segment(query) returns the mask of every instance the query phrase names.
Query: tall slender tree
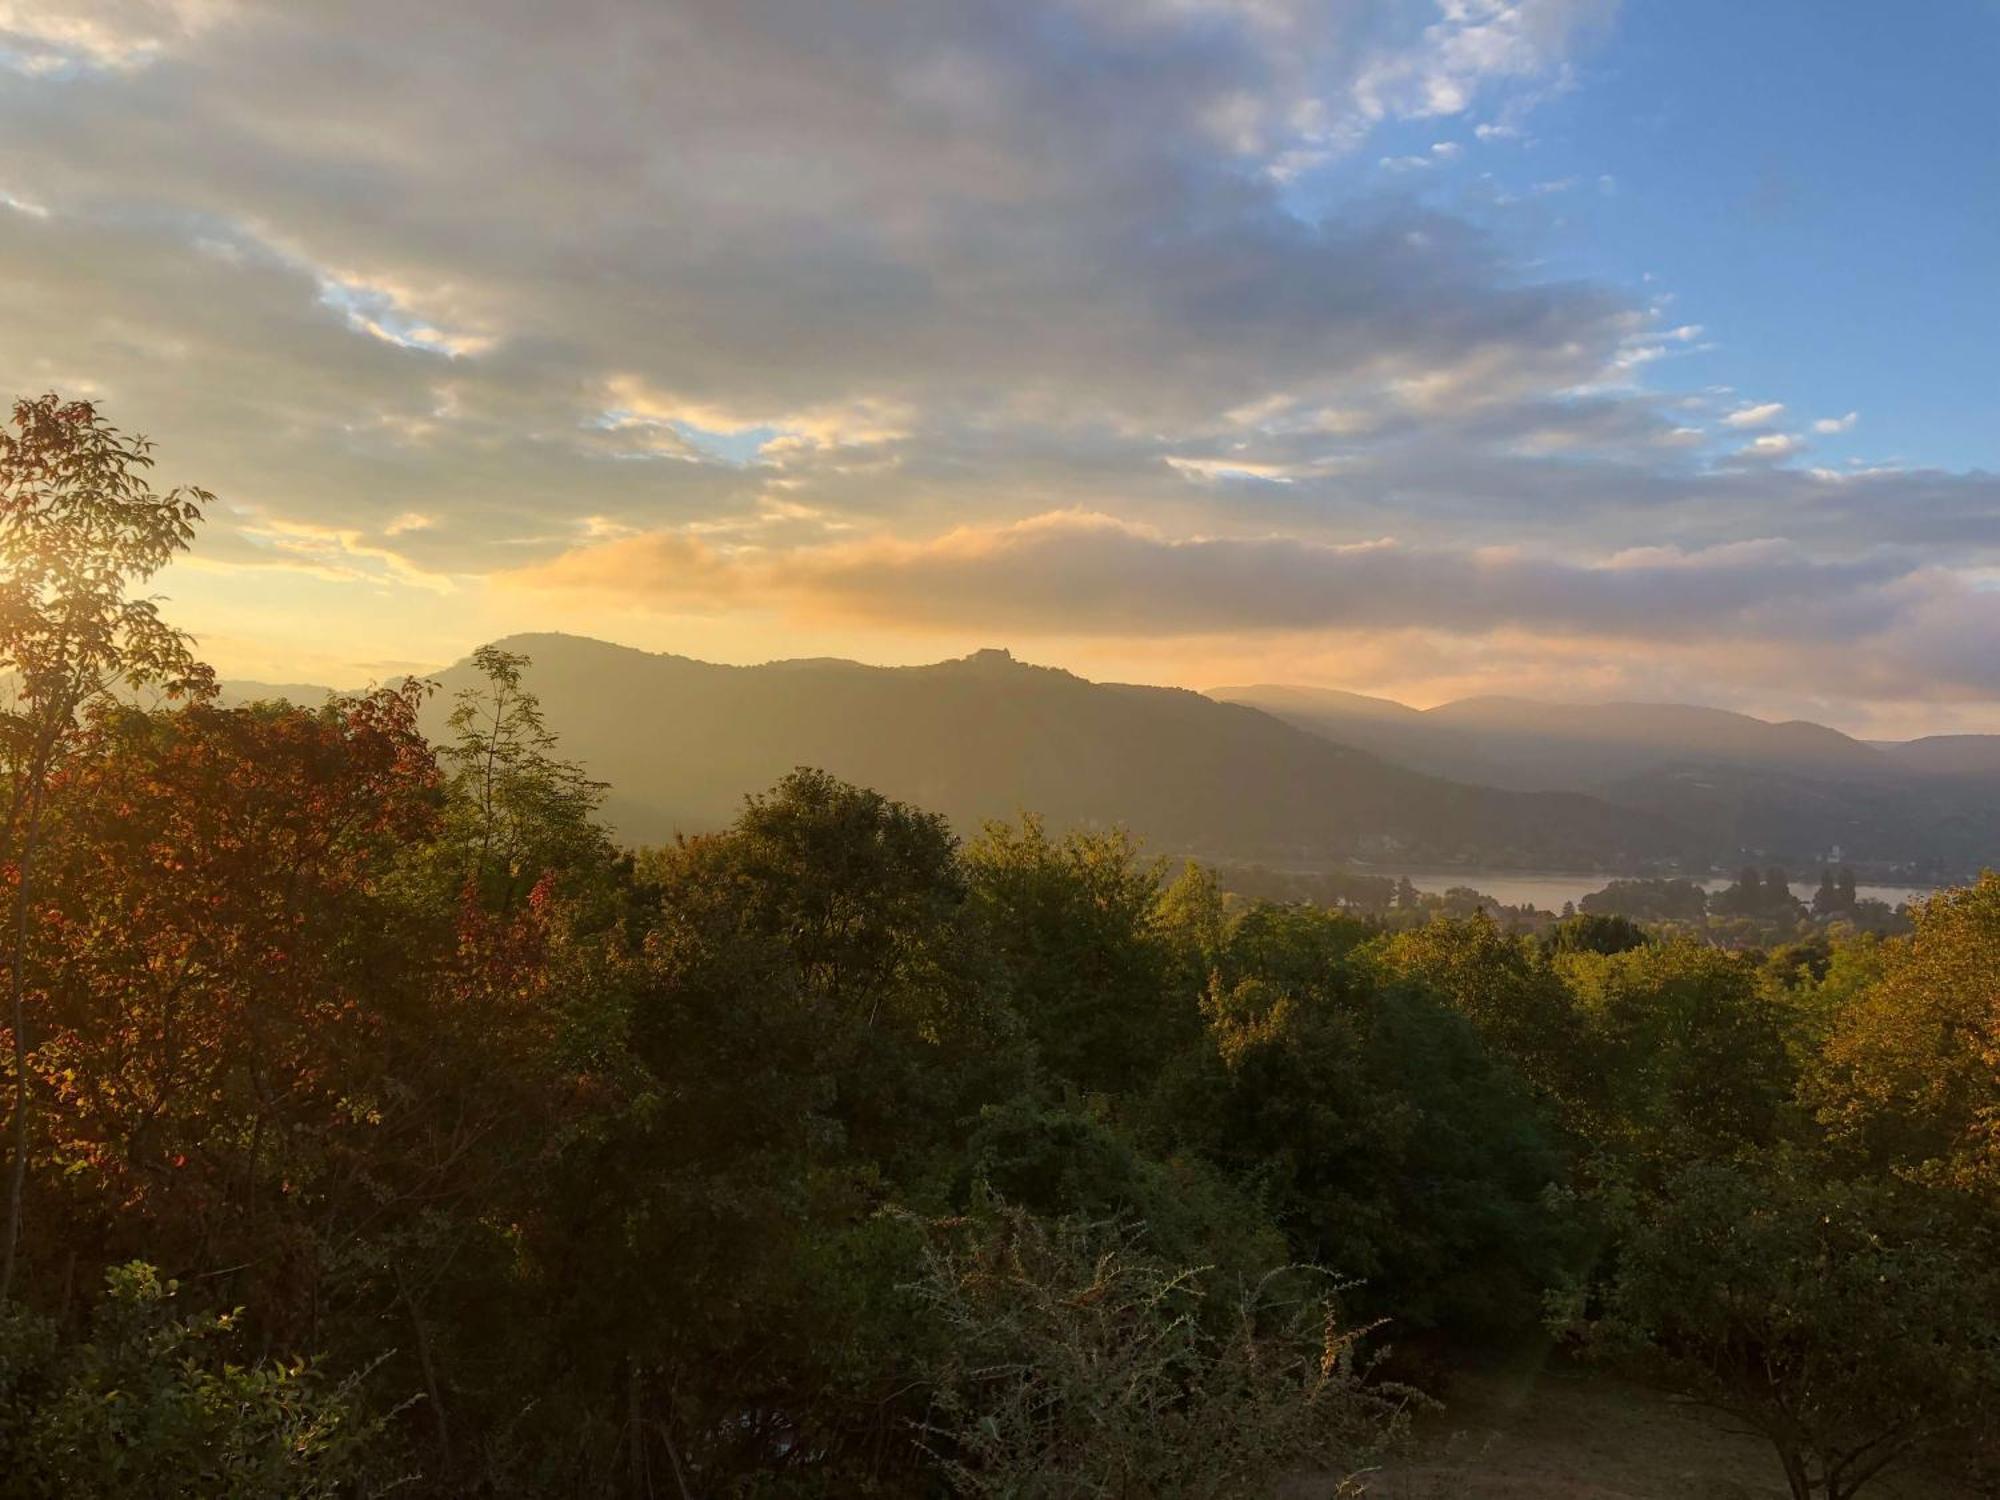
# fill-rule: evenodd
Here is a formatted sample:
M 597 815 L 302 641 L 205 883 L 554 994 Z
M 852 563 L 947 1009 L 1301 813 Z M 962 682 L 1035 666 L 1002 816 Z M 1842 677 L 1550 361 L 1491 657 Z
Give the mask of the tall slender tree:
M 446 843 L 462 860 L 458 878 L 501 911 L 512 910 L 550 869 L 594 868 L 610 856 L 608 842 L 594 820 L 607 786 L 590 778 L 579 764 L 556 757 L 557 736 L 547 728 L 537 696 L 522 683 L 531 659 L 489 644 L 475 650 L 472 661 L 484 683 L 460 690 L 447 723 L 451 739 L 439 749 L 449 773 L 453 798 Z
M 51 393 L 15 402 L 9 427 L 0 430 L 0 671 L 8 676 L 8 700 L 0 708 L 0 776 L 4 776 L 4 806 L 0 806 L 0 868 L 12 867 L 11 917 L 6 955 L 13 1093 L 4 1253 L 0 1260 L 0 1305 L 13 1295 L 33 1101 L 22 957 L 32 908 L 35 854 L 52 784 L 76 742 L 83 718 L 93 707 L 140 683 L 161 685 L 171 695 L 213 692 L 212 674 L 193 657 L 190 638 L 164 621 L 154 599 L 131 592 L 189 545 L 210 493 L 194 487 L 157 492 L 150 483 L 151 444 L 108 425 L 89 401 L 67 401 Z

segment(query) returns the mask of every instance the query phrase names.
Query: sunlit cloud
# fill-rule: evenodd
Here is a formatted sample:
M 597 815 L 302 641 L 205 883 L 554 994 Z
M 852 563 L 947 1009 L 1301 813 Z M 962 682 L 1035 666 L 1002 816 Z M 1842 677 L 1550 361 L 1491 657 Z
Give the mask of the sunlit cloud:
M 1735 428 L 1744 429 L 1768 426 L 1784 414 L 1786 408 L 1782 402 L 1764 402 L 1743 405 L 1723 415 L 1720 419 L 1723 424 Z

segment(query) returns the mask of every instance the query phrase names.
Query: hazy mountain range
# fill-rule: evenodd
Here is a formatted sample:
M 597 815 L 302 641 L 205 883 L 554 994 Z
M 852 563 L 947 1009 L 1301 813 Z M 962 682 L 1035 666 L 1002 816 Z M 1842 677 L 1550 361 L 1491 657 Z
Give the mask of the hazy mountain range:
M 1726 711 L 1678 705 L 1562 705 L 1486 697 L 1420 711 L 1383 699 L 1317 689 L 1263 686 L 1211 692 L 1093 682 L 993 650 L 929 666 L 886 668 L 827 658 L 730 667 L 564 635 L 524 635 L 500 643 L 534 659 L 528 677 L 565 749 L 613 788 L 606 813 L 624 838 L 650 842 L 727 823 L 743 800 L 797 765 L 813 765 L 945 814 L 961 830 L 1033 810 L 1058 827 L 1126 825 L 1163 852 L 1284 864 L 1332 861 L 1614 871 L 1723 866 L 1754 856 L 1808 868 L 1835 846 L 1857 865 L 1919 877 L 1960 877 L 2000 853 L 2000 737 L 1954 736 L 1895 745 L 1865 743 L 1812 723 L 1773 724 Z M 437 674 L 433 730 L 474 672 L 463 662 Z M 318 689 L 232 684 L 228 696 L 310 698 Z
M 1216 699 L 1256 707 L 1314 733 L 1432 774 L 1503 788 L 1580 792 L 1666 819 L 1725 862 L 1731 849 L 1803 865 L 1838 850 L 1856 864 L 1905 867 L 1912 874 L 1957 878 L 2000 856 L 2000 735 L 1937 736 L 1906 742 L 1865 742 L 1808 721 L 1767 722 L 1744 714 L 1693 705 L 1637 703 L 1569 704 L 1499 697 L 1470 698 L 1419 711 L 1389 700 L 1314 688 L 1265 685 L 1212 690 Z

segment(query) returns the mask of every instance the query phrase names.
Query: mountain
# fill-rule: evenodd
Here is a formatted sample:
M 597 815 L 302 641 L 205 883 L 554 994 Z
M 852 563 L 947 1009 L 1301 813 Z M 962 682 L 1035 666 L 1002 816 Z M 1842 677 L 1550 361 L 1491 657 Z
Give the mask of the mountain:
M 1651 771 L 1686 765 L 1727 765 L 1826 777 L 1863 776 L 1895 772 L 1897 764 L 1884 750 L 1805 720 L 1773 723 L 1725 710 L 1689 705 L 1629 702 L 1570 704 L 1506 697 L 1473 697 L 1421 711 L 1387 700 L 1327 690 L 1259 687 L 1212 690 L 1211 697 L 1259 708 L 1338 741 L 1438 774 L 1523 790 L 1587 789 Z
M 1835 778 L 1805 776 L 1781 769 L 1712 765 L 1660 768 L 1599 786 L 1599 793 L 1613 803 L 1672 822 L 1704 848 L 1727 848 L 1804 873 L 1813 870 L 1837 848 L 1844 863 L 1914 883 L 1964 881 L 2000 861 L 2000 802 L 1994 783 L 1920 774 Z
M 498 643 L 533 659 L 527 676 L 565 750 L 613 788 L 606 815 L 626 838 L 648 842 L 725 825 L 748 793 L 764 789 L 795 766 L 810 765 L 944 814 L 960 831 L 1032 810 L 1058 828 L 1126 825 L 1160 852 L 1271 862 L 1365 859 L 1537 867 L 1631 869 L 1688 855 L 1686 841 L 1666 822 L 1572 793 L 1522 793 L 1458 784 L 1393 765 L 1260 712 L 1179 689 L 1095 683 L 994 650 L 924 667 L 884 668 L 826 659 L 730 667 L 562 635 L 526 635 Z M 453 692 L 478 680 L 467 662 L 435 675 L 444 689 L 430 710 L 441 721 Z
M 1326 688 L 1266 684 L 1236 688 L 1211 689 L 1206 695 L 1221 701 L 1247 704 L 1282 717 L 1319 718 L 1334 720 L 1408 726 L 1424 721 L 1425 712 L 1391 699 Z
M 1420 711 L 1390 700 L 1314 688 L 1262 685 L 1197 694 L 1178 689 L 1095 683 L 994 650 L 924 667 L 884 668 L 824 657 L 736 668 L 550 633 L 499 642 L 533 659 L 528 676 L 567 752 L 611 786 L 606 815 L 623 837 L 644 843 L 724 826 L 749 794 L 808 764 L 944 814 L 963 832 L 1031 810 L 1059 828 L 1126 825 L 1161 852 L 1291 866 L 1335 861 L 1614 871 L 1777 863 L 1805 873 L 1834 853 L 1876 879 L 1963 880 L 2000 856 L 2000 737 L 1954 736 L 1879 746 L 1806 722 L 1771 723 L 1723 710 L 1667 703 L 1559 704 L 1479 697 Z M 439 735 L 454 692 L 478 681 L 468 661 L 440 673 L 426 728 Z M 280 696 L 317 704 L 322 688 L 225 683 L 225 702 Z
M 302 684 L 280 684 L 249 680 L 223 680 L 218 683 L 218 703 L 224 707 L 236 707 L 260 701 L 286 701 L 304 706 L 317 706 L 335 691 L 320 685 Z
M 1907 742 L 1886 744 L 1879 747 L 1899 766 L 1934 775 L 2000 777 L 2000 735 L 1956 734 L 1925 737 Z
M 2000 854 L 2000 737 L 1956 736 L 1885 745 L 1864 742 L 1807 721 L 1770 722 L 1730 711 L 1691 705 L 1639 703 L 1567 704 L 1498 697 L 1471 698 L 1420 711 L 1357 695 L 1309 688 L 1215 689 L 1216 698 L 1259 708 L 1329 738 L 1428 773 L 1518 790 L 1582 792 L 1669 824 L 1724 865 L 1748 858 L 1807 870 L 1833 854 L 1881 874 L 1913 879 L 1965 879 Z

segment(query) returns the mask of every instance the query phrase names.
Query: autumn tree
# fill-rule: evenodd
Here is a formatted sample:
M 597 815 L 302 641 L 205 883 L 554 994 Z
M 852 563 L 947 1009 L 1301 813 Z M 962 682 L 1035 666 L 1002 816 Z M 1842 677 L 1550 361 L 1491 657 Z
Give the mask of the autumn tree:
M 1835 965 L 1844 983 L 1832 1002 L 1823 1057 L 1808 1079 L 1808 1094 L 1831 1137 L 1873 1168 L 1974 1193 L 2000 1216 L 2000 975 L 2000 875 L 1989 871 L 1974 885 L 1941 893 L 1915 907 L 1913 935 L 1858 947 L 1853 958 Z
M 4 1251 L 0 1259 L 0 1304 L 12 1296 L 31 1143 L 32 1088 L 22 960 L 33 901 L 36 859 L 51 781 L 74 747 L 85 710 L 138 683 L 158 683 L 171 694 L 205 690 L 210 674 L 193 659 L 189 638 L 163 621 L 155 600 L 130 593 L 191 543 L 196 522 L 212 496 L 196 487 L 156 491 L 150 483 L 151 444 L 110 427 L 87 401 L 66 401 L 52 393 L 15 403 L 10 429 L 0 430 L 0 668 L 11 674 L 13 700 L 0 714 L 0 772 L 5 775 L 4 811 L 0 813 L 0 864 L 12 866 L 12 924 L 8 951 L 9 1025 L 14 1088 Z
M 434 981 L 451 949 L 451 923 L 401 911 L 383 885 L 405 843 L 424 840 L 436 819 L 436 769 L 414 719 L 420 689 L 411 687 L 302 709 L 269 705 L 227 710 L 200 703 L 156 714 L 125 706 L 93 716 L 55 790 L 44 851 L 47 874 L 22 964 L 38 1032 L 29 1067 L 58 1108 L 47 1136 L 48 1180 L 36 1189 L 71 1229 L 70 1249 L 161 1259 L 172 1269 L 249 1263 L 267 1315 L 303 1288 L 283 1289 L 291 1267 L 313 1255 L 293 1238 L 300 1202 L 323 1193 L 333 1163 L 355 1167 L 354 1140 L 396 1113 L 384 1032 L 407 994 Z

